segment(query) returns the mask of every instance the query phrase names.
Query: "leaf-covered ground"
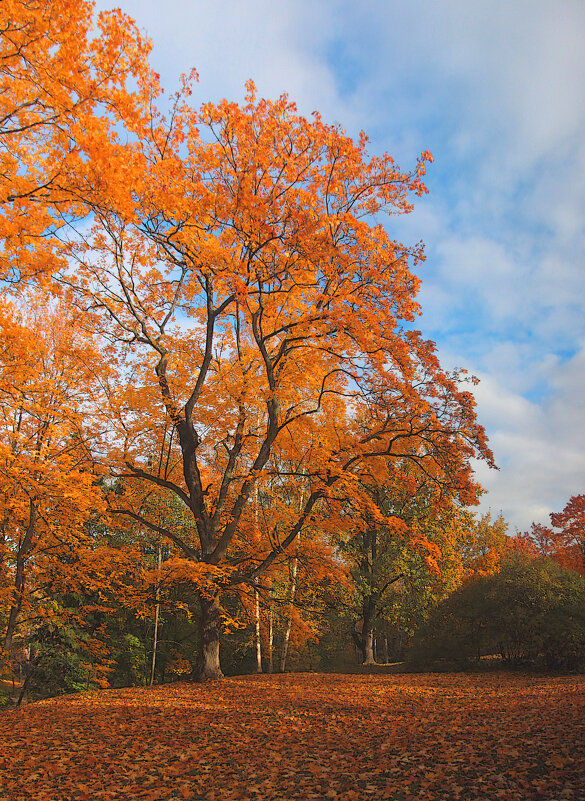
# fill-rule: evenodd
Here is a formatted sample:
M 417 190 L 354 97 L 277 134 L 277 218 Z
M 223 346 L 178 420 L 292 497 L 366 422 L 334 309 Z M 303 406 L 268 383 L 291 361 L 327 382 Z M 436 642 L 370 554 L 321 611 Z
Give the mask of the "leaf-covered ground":
M 564 801 L 585 798 L 585 677 L 531 677 L 505 674 L 471 675 L 424 674 L 383 676 L 301 675 L 239 677 L 204 685 L 179 684 L 155 688 L 126 689 L 84 694 L 32 704 L 0 715 L 0 798 L 10 801 L 85 801 L 122 799 L 129 801 L 283 799 L 422 799 L 485 799 Z

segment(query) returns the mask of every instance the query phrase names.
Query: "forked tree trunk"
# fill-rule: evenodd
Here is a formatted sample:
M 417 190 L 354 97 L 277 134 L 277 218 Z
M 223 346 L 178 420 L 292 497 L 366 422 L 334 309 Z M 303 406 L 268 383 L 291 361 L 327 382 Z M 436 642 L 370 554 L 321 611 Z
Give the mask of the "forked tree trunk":
M 198 677 L 200 681 L 214 680 L 224 678 L 220 665 L 220 640 L 221 626 L 219 594 L 211 597 L 200 594 L 199 598 L 200 604 L 200 654 L 199 673 Z

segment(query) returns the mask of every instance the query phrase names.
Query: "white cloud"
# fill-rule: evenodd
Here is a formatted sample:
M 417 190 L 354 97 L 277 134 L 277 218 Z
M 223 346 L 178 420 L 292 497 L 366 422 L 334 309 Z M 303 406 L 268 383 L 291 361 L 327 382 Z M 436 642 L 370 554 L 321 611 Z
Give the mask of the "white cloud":
M 506 518 L 515 526 L 522 530 L 528 529 L 532 521 L 548 523 L 548 513 L 562 509 L 569 497 L 585 490 L 585 347 L 568 362 L 548 365 L 548 380 L 553 390 L 552 395 L 537 404 L 508 389 L 510 383 L 507 379 L 502 383 L 493 377 L 481 376 L 481 382 L 476 391 L 479 418 L 484 423 L 489 434 L 496 462 L 502 469 L 497 473 L 479 465 L 477 473 L 479 479 L 489 493 L 482 503 L 483 510 L 492 507 L 495 512 L 502 510 Z
M 125 0 L 122 8 L 149 34 L 154 46 L 151 61 L 167 91 L 174 91 L 178 85 L 178 76 L 195 68 L 201 80 L 195 94 L 195 103 L 218 99 L 239 100 L 244 96 L 244 84 L 249 78 L 255 81 L 261 96 L 276 97 L 286 91 L 306 114 L 318 109 L 330 115 L 340 108 L 333 77 L 320 53 L 322 39 L 329 36 L 336 17 L 330 17 L 325 6 L 301 0 L 275 3 L 268 0 L 221 0 L 215 3 L 194 3 L 183 0 L 167 0 L 162 4 L 156 0 Z M 98 0 L 98 8 L 106 8 L 110 5 L 104 0 Z

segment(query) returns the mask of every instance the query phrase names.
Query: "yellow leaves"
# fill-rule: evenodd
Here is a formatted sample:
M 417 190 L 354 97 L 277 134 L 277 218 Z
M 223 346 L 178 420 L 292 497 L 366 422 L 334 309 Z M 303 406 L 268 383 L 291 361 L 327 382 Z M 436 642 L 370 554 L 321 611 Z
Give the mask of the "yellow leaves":
M 192 673 L 192 665 L 188 660 L 175 649 L 170 649 L 170 659 L 167 669 L 170 673 L 178 678 L 187 677 Z

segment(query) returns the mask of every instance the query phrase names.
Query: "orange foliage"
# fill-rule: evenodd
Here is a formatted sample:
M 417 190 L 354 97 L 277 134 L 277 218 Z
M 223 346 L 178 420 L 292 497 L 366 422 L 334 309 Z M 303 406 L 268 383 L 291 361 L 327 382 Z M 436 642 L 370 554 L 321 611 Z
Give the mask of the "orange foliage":
M 96 432 L 82 409 L 91 399 L 95 384 L 91 365 L 95 357 L 91 343 L 78 337 L 65 308 L 53 308 L 43 303 L 31 305 L 25 314 L 7 302 L 0 307 L 0 399 L 0 602 L 6 613 L 5 629 L 2 633 L 5 648 L 10 649 L 18 618 L 30 614 L 33 600 L 37 615 L 42 613 L 43 588 L 52 583 L 61 566 L 67 570 L 67 560 L 60 566 L 59 555 L 73 554 L 87 537 L 83 524 L 101 507 L 100 491 L 95 487 L 90 451 Z
M 78 386 L 97 384 L 100 394 L 75 405 L 66 397 L 61 408 L 69 426 L 101 428 L 99 448 L 67 430 L 74 444 L 58 453 L 79 453 L 109 477 L 111 519 L 170 543 L 172 560 L 158 572 L 144 576 L 144 589 L 163 589 L 169 575 L 196 586 L 202 604 L 203 675 L 219 676 L 220 591 L 268 578 L 301 536 L 315 569 L 335 564 L 325 557 L 332 532 L 344 526 L 348 498 L 355 507 L 368 503 L 362 480 L 380 480 L 389 463 L 412 465 L 436 487 L 442 503 L 475 504 L 479 490 L 470 470 L 473 457 L 493 462 L 483 429 L 476 420 L 473 396 L 462 387 L 463 374 L 446 374 L 435 355 L 435 346 L 409 327 L 419 311 L 416 297 L 419 281 L 410 268 L 423 258 L 421 245 L 410 248 L 392 240 L 375 216 L 410 212 L 413 198 L 426 192 L 423 180 L 430 153 L 423 152 L 411 172 L 402 172 L 390 156 L 369 157 L 365 134 L 355 143 L 339 127 L 303 118 L 285 95 L 274 101 L 258 99 L 251 82 L 244 106 L 226 102 L 190 107 L 190 78 L 185 78 L 168 120 L 155 106 L 159 83 L 147 64 L 149 44 L 119 10 L 98 15 L 96 36 L 92 33 L 92 5 L 84 0 L 5 0 L 0 6 L 0 117 L 6 146 L 0 157 L 0 236 L 4 242 L 2 274 L 15 281 L 37 275 L 59 293 L 74 325 L 88 336 L 88 348 L 98 349 L 89 378 L 75 376 Z M 89 469 L 68 466 L 59 496 L 62 505 L 70 493 L 72 530 L 92 507 Z M 438 549 L 428 538 L 412 533 L 413 546 L 426 551 L 429 565 L 437 570 Z M 38 400 L 39 421 L 52 411 L 50 397 Z M 30 462 L 19 475 L 37 476 L 37 465 Z M 19 531 L 26 531 L 25 504 Z
M 585 495 L 578 495 L 570 498 L 562 512 L 551 514 L 551 521 L 554 529 L 553 536 L 556 558 L 564 565 L 585 575 Z
M 585 495 L 577 495 L 571 497 L 562 511 L 550 515 L 552 526 L 548 527 L 542 524 L 533 523 L 529 532 L 521 534 L 521 540 L 527 548 L 531 548 L 538 554 L 551 557 L 565 567 L 585 575 Z
M 97 19 L 97 32 L 92 25 L 94 4 L 85 0 L 3 0 L 0 6 L 0 133 L 2 140 L 0 160 L 0 275 L 14 281 L 33 276 L 46 276 L 55 269 L 55 259 L 59 249 L 55 238 L 42 236 L 60 228 L 67 217 L 85 216 L 87 191 L 97 191 L 104 172 L 117 169 L 126 162 L 120 155 L 128 149 L 119 144 L 114 128 L 122 122 L 133 132 L 140 129 L 147 97 L 157 93 L 156 78 L 149 72 L 146 59 L 151 45 L 140 36 L 134 24 L 119 11 L 101 12 Z M 126 84 L 137 80 L 140 92 L 129 91 Z
M 118 371 L 109 384 L 110 428 L 116 432 L 107 460 L 116 474 L 140 488 L 112 498 L 112 511 L 172 541 L 185 558 L 224 568 L 228 584 L 254 583 L 309 528 L 323 533 L 342 524 L 345 499 L 366 500 L 360 484 L 368 463 L 410 460 L 461 503 L 475 503 L 478 489 L 471 476 L 471 457 L 492 460 L 483 429 L 476 423 L 473 397 L 460 387 L 460 376 L 445 374 L 430 342 L 401 326 L 419 311 L 415 298 L 418 282 L 408 264 L 423 257 L 419 245 L 411 250 L 391 240 L 383 228 L 370 222 L 376 212 L 403 213 L 411 210 L 410 195 L 425 192 L 422 180 L 429 155 L 424 153 L 412 173 L 402 173 L 389 156 L 369 158 L 364 137 L 356 144 L 336 127 L 304 119 L 285 96 L 273 102 L 258 100 L 250 83 L 246 105 L 208 104 L 196 112 L 180 95 L 170 123 L 155 112 L 150 129 L 133 148 L 128 162 L 138 166 L 131 194 L 95 198 L 96 224 L 91 237 L 70 242 L 74 268 L 60 276 L 73 301 L 108 344 L 106 358 Z M 191 517 L 192 525 L 160 525 L 132 501 L 154 486 L 173 492 Z M 296 481 L 307 484 L 301 507 L 290 501 Z M 258 521 L 253 499 L 258 492 L 265 498 Z M 164 472 L 157 456 L 167 449 Z

